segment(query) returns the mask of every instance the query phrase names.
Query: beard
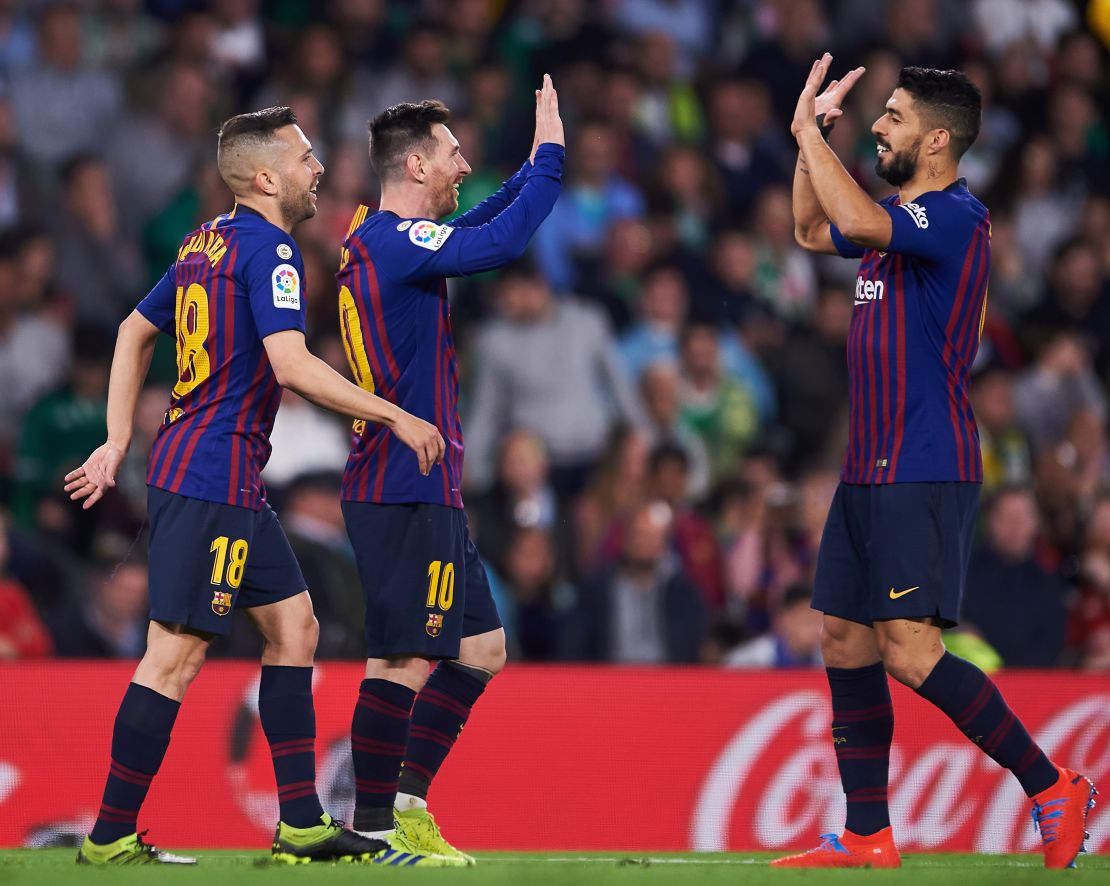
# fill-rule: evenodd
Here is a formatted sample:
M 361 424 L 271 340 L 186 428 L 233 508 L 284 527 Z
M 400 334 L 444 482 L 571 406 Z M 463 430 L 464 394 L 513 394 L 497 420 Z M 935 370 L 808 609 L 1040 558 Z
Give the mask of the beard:
M 280 202 L 280 210 L 283 218 L 290 227 L 294 227 L 303 221 L 314 216 L 316 212 L 316 208 L 312 203 L 311 195 L 306 191 L 282 190 Z
M 894 187 L 899 187 L 912 179 L 916 171 L 922 141 L 919 137 L 907 150 L 900 152 L 890 152 L 890 159 L 884 164 L 883 155 L 879 156 L 876 161 L 875 170 L 878 176 Z

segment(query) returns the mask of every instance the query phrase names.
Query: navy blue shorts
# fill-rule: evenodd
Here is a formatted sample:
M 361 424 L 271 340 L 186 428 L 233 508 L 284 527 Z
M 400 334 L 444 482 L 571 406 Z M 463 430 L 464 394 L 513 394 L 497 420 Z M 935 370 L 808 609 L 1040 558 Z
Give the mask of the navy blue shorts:
M 820 544 L 812 607 L 825 613 L 870 626 L 875 621 L 903 618 L 936 617 L 948 628 L 958 622 L 979 501 L 980 484 L 957 482 L 937 482 L 870 485 L 840 484 L 834 497 Z
M 221 503 L 199 500 L 148 486 L 150 618 L 155 621 L 183 625 L 208 633 L 225 635 L 231 630 L 231 612 L 235 609 L 268 605 L 304 592 L 307 584 L 274 511 L 266 504 L 258 511 Z
M 459 656 L 461 638 L 495 630 L 502 627 L 482 562 L 470 537 L 464 510 L 429 503 L 385 504 L 343 501 L 342 506 L 348 534 L 354 548 L 365 600 L 365 631 L 368 658 L 411 656 L 433 659 L 453 659 Z

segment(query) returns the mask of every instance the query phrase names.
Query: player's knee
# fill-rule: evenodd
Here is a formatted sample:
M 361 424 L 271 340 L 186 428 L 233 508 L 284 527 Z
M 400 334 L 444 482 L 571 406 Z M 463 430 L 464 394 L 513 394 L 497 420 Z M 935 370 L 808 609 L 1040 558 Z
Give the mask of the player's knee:
M 879 641 L 880 653 L 886 672 L 898 682 L 915 689 L 920 686 L 932 668 L 934 662 L 928 661 L 922 651 L 907 645 Z

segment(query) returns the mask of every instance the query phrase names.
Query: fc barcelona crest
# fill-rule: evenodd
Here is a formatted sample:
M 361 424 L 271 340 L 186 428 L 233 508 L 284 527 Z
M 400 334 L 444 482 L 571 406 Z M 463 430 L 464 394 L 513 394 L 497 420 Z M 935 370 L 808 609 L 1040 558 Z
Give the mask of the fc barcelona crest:
M 442 630 L 444 617 L 442 613 L 429 613 L 426 625 L 426 633 L 430 636 L 434 638 L 439 636 Z
M 216 591 L 211 602 L 212 611 L 219 616 L 225 616 L 230 613 L 232 606 L 232 594 L 220 591 Z

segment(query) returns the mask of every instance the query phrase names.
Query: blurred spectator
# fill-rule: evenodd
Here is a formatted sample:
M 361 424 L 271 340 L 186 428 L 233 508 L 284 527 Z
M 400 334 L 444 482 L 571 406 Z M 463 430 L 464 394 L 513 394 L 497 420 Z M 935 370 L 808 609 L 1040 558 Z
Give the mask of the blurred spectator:
M 605 241 L 610 226 L 621 218 L 641 216 L 644 209 L 643 199 L 636 188 L 618 176 L 615 171 L 612 133 L 607 123 L 595 120 L 585 122 L 570 130 L 570 145 L 567 152 L 568 166 L 563 190 L 553 210 L 538 231 L 533 241 L 534 255 L 548 282 L 557 293 L 576 291 L 579 283 L 575 270 L 576 263 L 598 251 Z
M 1036 559 L 1036 546 L 1039 524 L 1036 500 L 1028 487 L 1005 487 L 996 492 L 986 510 L 983 536 L 972 551 L 963 603 L 962 618 L 965 627 L 974 627 L 999 654 L 1007 667 L 1049 667 L 1057 664 L 1064 647 L 1066 613 L 1065 586 L 1059 577 L 1044 570 Z
M 320 635 L 316 653 L 319 658 L 361 659 L 365 654 L 362 592 L 354 557 L 344 524 L 339 497 L 340 476 L 334 467 L 329 471 L 303 474 L 292 482 L 284 494 L 280 510 L 281 520 L 312 597 L 314 611 L 320 626 Z
M 1017 421 L 1029 440 L 1033 451 L 1038 491 L 1050 515 L 1052 537 L 1061 540 L 1075 531 L 1078 519 L 1077 504 L 1090 499 L 1098 487 L 1106 453 L 1106 399 L 1094 373 L 1090 356 L 1076 332 L 1060 331 L 1043 340 L 1035 363 L 1017 377 L 1014 387 L 1014 399 Z
M 93 574 L 82 593 L 51 613 L 48 621 L 53 637 L 56 654 L 61 657 L 92 658 L 139 658 L 145 649 L 148 611 L 148 580 L 146 564 L 136 558 L 120 563 L 102 564 Z
M 54 650 L 50 635 L 42 621 L 31 598 L 24 587 L 8 571 L 9 544 L 8 537 L 9 528 L 6 518 L 0 515 L 0 661 L 4 660 L 39 657 L 48 655 Z
M 706 637 L 707 620 L 699 592 L 684 574 L 671 551 L 673 524 L 670 508 L 662 502 L 648 502 L 637 507 L 632 513 L 625 531 L 619 561 L 586 580 L 581 587 L 569 637 L 572 657 L 581 660 L 627 663 L 692 663 L 698 661 L 701 646 Z
M 751 238 L 741 229 L 727 228 L 718 232 L 711 245 L 709 270 L 704 282 L 694 288 L 690 314 L 692 319 L 717 325 L 740 326 L 751 313 L 755 295 L 757 260 Z
M 583 576 L 596 569 L 600 559 L 602 543 L 610 532 L 615 521 L 624 518 L 643 500 L 647 473 L 650 439 L 646 432 L 633 426 L 627 425 L 615 428 L 607 441 L 602 460 L 592 473 L 584 493 L 577 499 L 574 514 L 575 573 Z
M 603 253 L 583 265 L 580 275 L 582 279 L 581 294 L 605 308 L 617 333 L 625 334 L 632 320 L 632 316 L 638 302 L 641 280 L 656 254 L 652 233 L 649 227 L 638 219 L 628 218 L 616 221 L 609 230 Z
M 25 310 L 18 300 L 23 283 L 17 264 L 19 244 L 13 235 L 0 235 L 0 376 L 5 380 L 0 389 L 0 450 L 11 444 L 18 433 L 24 412 L 38 397 L 61 382 L 68 370 L 70 349 L 67 331 L 58 321 L 35 307 Z
M 667 445 L 681 449 L 687 461 L 687 484 L 684 496 L 689 500 L 700 500 L 709 489 L 709 455 L 702 440 L 686 425 L 682 422 L 680 392 L 681 380 L 677 365 L 669 361 L 656 361 L 646 366 L 640 377 L 640 394 L 646 410 L 653 448 L 663 445 Z
M 676 60 L 676 72 L 687 78 L 694 72 L 697 61 L 707 53 L 712 42 L 715 16 L 713 6 L 697 0 L 617 0 L 613 13 L 616 23 L 633 34 L 642 35 L 667 34 L 673 41 Z
M 790 191 L 784 186 L 772 186 L 764 188 L 757 199 L 754 214 L 756 268 L 755 287 L 756 295 L 766 302 L 775 314 L 785 319 L 796 320 L 810 312 L 816 295 L 816 275 L 811 261 L 795 240 Z
M 1094 345 L 1093 362 L 1100 375 L 1105 376 L 1110 368 L 1110 277 L 1104 274 L 1094 245 L 1086 240 L 1075 238 L 1064 241 L 1056 250 L 1049 270 L 1047 290 L 1039 305 L 1022 320 L 1029 338 L 1042 339 L 1058 330 L 1065 329 L 1085 338 Z
M 39 15 L 37 33 L 38 60 L 12 71 L 11 87 L 18 136 L 26 152 L 40 163 L 54 167 L 75 154 L 100 149 L 112 128 L 121 109 L 122 96 L 119 82 L 109 73 L 86 65 L 82 57 L 84 44 L 79 13 L 75 4 L 60 3 L 46 7 Z
M 759 417 L 751 391 L 726 372 L 716 331 L 710 326 L 693 324 L 684 331 L 682 346 L 682 384 L 680 393 L 683 420 L 701 439 L 711 458 L 711 476 L 715 478 L 734 467 L 759 431 Z
M 547 282 L 525 261 L 504 272 L 499 283 L 498 317 L 485 325 L 475 344 L 480 357 L 467 427 L 469 482 L 480 488 L 490 483 L 497 437 L 510 428 L 525 427 L 535 430 L 543 439 L 551 461 L 553 483 L 559 491 L 572 494 L 582 488 L 590 470 L 601 456 L 609 430 L 619 420 L 639 422 L 642 414 L 633 388 L 621 364 L 604 316 L 597 308 L 574 299 L 555 299 Z
M 978 35 L 989 51 L 996 53 L 1012 47 L 1027 49 L 1031 46 L 1043 52 L 1048 51 L 1061 35 L 1073 29 L 1078 24 L 1075 8 L 1065 0 L 974 0 L 972 9 Z
M 1110 670 L 1110 496 L 1102 495 L 1093 508 L 1087 525 L 1078 578 L 1078 593 L 1074 596 L 1070 610 L 1068 628 L 1068 642 L 1075 664 L 1091 669 Z
M 37 53 L 35 30 L 27 14 L 27 4 L 18 0 L 1 0 L 0 5 L 0 79 L 6 82 L 14 70 L 27 66 L 34 61 Z
M 360 105 L 362 111 L 357 130 L 353 119 L 347 130 L 352 136 L 356 131 L 365 134 L 366 121 L 384 109 L 400 102 L 415 102 L 434 97 L 452 109 L 461 109 L 463 95 L 458 82 L 447 69 L 448 58 L 446 34 L 443 28 L 430 22 L 419 22 L 405 32 L 401 54 L 397 63 L 374 77 L 367 77 L 355 85 L 354 94 L 366 97 L 367 102 Z
M 68 525 L 73 517 L 81 513 L 70 507 L 63 497 L 63 477 L 104 442 L 107 408 L 108 377 L 112 354 L 112 343 L 98 327 L 79 326 L 74 336 L 72 369 L 67 384 L 38 400 L 28 412 L 23 422 L 17 449 L 13 509 L 15 521 L 24 528 L 45 527 L 57 529 Z M 110 491 L 106 502 L 97 510 L 97 523 L 111 523 L 115 495 Z
M 989 369 L 974 378 L 970 393 L 972 408 L 977 421 L 983 466 L 983 490 L 988 493 L 1001 487 L 1026 485 L 1032 482 L 1032 462 L 1028 442 L 1025 435 L 1016 422 L 1013 383 L 1011 374 L 1001 369 Z
M 173 63 L 156 75 L 157 88 L 148 102 L 149 106 L 131 112 L 116 126 L 104 145 L 118 204 L 126 210 L 120 217 L 120 224 L 130 237 L 136 235 L 146 221 L 167 205 L 192 179 L 195 169 L 202 164 L 210 164 L 215 141 L 210 106 L 213 96 L 202 69 L 187 64 Z
M 637 52 L 642 87 L 636 109 L 638 128 L 655 145 L 698 142 L 702 138 L 704 125 L 700 103 L 689 77 L 689 69 L 680 59 L 672 32 L 661 30 L 647 30 L 642 33 Z
M 786 464 L 793 471 L 816 459 L 837 460 L 843 451 L 841 429 L 846 423 L 848 379 L 845 349 L 853 308 L 851 292 L 836 286 L 827 285 L 819 289 L 815 312 L 810 320 L 796 325 L 789 332 L 784 346 L 773 354 L 768 368 L 774 380 L 780 406 L 779 421 L 786 434 L 783 443 Z
M 0 91 L 0 230 L 15 226 L 20 222 L 41 221 L 47 210 L 43 205 L 40 182 L 31 157 L 19 143 L 11 97 Z
M 637 320 L 623 335 L 620 342 L 621 355 L 628 372 L 634 377 L 639 377 L 649 364 L 660 361 L 678 362 L 681 336 L 687 312 L 689 293 L 686 281 L 679 269 L 671 264 L 660 264 L 647 271 L 644 275 L 638 299 Z
M 558 577 L 558 563 L 555 540 L 548 529 L 533 526 L 517 528 L 509 537 L 501 557 L 500 573 L 509 605 L 500 613 L 505 626 L 511 657 L 529 661 L 552 661 L 564 657 L 567 621 L 576 602 L 576 593 L 573 587 Z
M 655 203 L 657 208 L 672 215 L 678 238 L 683 248 L 695 251 L 704 250 L 708 243 L 712 226 L 720 214 L 723 195 L 714 169 L 697 149 L 690 145 L 678 144 L 665 151 L 659 162 L 659 170 L 654 192 L 649 195 L 649 202 Z
M 823 614 L 811 608 L 812 592 L 806 585 L 798 584 L 790 586 L 784 593 L 781 605 L 772 619 L 772 628 L 768 633 L 748 641 L 725 654 L 721 663 L 727 667 L 748 668 L 773 668 L 818 667 L 822 665 L 820 646 Z
M 769 98 L 761 77 L 736 81 L 725 81 L 714 85 L 709 96 L 709 151 L 721 176 L 728 212 L 733 221 L 745 222 L 760 190 L 768 185 L 788 181 L 789 167 L 784 155 L 787 149 L 781 135 L 770 127 Z
M 120 237 L 120 229 L 108 165 L 94 155 L 77 155 L 65 163 L 60 174 L 62 210 L 57 219 L 56 238 L 58 255 L 56 272 L 59 286 L 74 299 L 78 318 L 86 322 L 98 324 L 106 336 L 113 336 L 118 322 L 141 297 L 146 275 L 141 256 L 133 241 Z
M 162 45 L 164 34 L 162 25 L 143 9 L 143 0 L 102 0 L 91 14 L 87 14 L 82 24 L 82 33 L 85 56 L 91 64 L 119 71 L 127 71 L 150 59 Z
M 471 510 L 482 534 L 482 551 L 493 563 L 504 563 L 504 548 L 518 530 L 536 528 L 551 532 L 564 532 L 564 521 L 560 516 L 561 504 L 550 482 L 548 458 L 542 439 L 533 431 L 522 428 L 510 431 L 501 439 L 495 479 L 489 491 L 471 499 Z
M 342 471 L 351 448 L 350 424 L 345 418 L 311 404 L 287 388 L 282 393 L 281 404 L 276 417 L 271 437 L 272 453 L 263 473 L 263 482 L 281 488 L 299 475 L 321 471 Z

